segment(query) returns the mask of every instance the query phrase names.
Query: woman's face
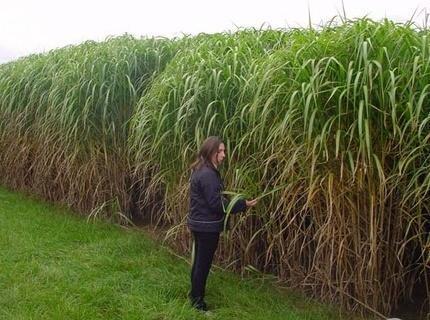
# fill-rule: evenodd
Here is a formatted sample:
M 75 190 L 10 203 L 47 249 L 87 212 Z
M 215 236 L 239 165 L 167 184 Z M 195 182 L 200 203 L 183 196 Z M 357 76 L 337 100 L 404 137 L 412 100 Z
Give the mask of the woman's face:
M 221 143 L 218 148 L 218 150 L 217 152 L 213 154 L 212 159 L 211 159 L 213 164 L 217 167 L 222 163 L 226 155 L 225 154 L 225 147 L 223 143 Z

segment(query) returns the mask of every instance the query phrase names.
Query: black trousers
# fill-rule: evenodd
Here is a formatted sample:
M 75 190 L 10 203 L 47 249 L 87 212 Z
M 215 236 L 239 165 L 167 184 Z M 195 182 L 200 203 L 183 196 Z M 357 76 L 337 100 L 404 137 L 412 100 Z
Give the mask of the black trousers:
M 212 263 L 214 255 L 218 245 L 220 233 L 216 232 L 215 233 L 201 232 L 197 232 L 193 231 L 192 233 L 195 247 L 194 248 L 194 259 L 191 272 L 191 291 L 190 295 L 192 299 L 199 298 L 203 298 L 205 295 L 205 290 L 206 282 Z

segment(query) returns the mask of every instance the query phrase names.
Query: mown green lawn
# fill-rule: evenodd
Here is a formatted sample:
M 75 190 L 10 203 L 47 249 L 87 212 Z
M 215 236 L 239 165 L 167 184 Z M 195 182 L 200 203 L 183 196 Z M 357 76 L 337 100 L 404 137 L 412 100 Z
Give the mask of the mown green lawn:
M 209 318 L 191 309 L 186 298 L 189 284 L 189 264 L 171 254 L 168 250 L 139 230 L 123 228 L 100 221 L 87 223 L 86 219 L 61 208 L 0 188 L 0 319 L 205 319 Z M 301 319 L 352 319 L 351 315 L 342 314 L 338 310 L 308 300 L 296 294 L 280 292 L 270 285 L 254 278 L 242 279 L 237 275 L 216 269 L 210 276 L 207 291 L 207 301 L 213 312 L 210 319 Z

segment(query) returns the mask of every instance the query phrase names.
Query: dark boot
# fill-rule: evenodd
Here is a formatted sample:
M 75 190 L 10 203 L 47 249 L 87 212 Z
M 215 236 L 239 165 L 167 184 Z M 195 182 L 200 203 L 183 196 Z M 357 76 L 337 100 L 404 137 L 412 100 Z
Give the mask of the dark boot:
M 204 297 L 191 297 L 190 295 L 190 301 L 192 306 L 196 309 L 200 311 L 208 311 L 207 305 L 203 298 Z

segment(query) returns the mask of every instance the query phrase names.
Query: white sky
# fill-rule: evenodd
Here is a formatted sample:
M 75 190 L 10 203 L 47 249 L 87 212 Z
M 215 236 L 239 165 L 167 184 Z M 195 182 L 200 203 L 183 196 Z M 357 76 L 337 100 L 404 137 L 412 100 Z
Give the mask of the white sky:
M 0 0 L 0 63 L 5 62 L 30 53 L 41 52 L 71 44 L 77 44 L 86 40 L 103 40 L 108 36 L 115 36 L 129 33 L 138 36 L 179 36 L 183 33 L 194 34 L 201 32 L 211 33 L 237 29 L 237 27 L 259 27 L 264 24 L 269 25 L 273 28 L 284 28 L 290 26 L 308 26 L 309 8 L 313 25 L 328 22 L 334 16 L 342 12 L 342 0 L 259 0 L 150 0 L 122 0 L 118 1 L 102 0 Z M 404 22 L 411 18 L 415 10 L 418 10 L 414 21 L 423 26 L 426 8 L 430 13 L 430 0 L 343 0 L 347 16 L 351 18 L 367 16 L 377 20 L 387 17 L 395 21 Z

